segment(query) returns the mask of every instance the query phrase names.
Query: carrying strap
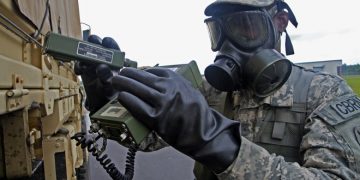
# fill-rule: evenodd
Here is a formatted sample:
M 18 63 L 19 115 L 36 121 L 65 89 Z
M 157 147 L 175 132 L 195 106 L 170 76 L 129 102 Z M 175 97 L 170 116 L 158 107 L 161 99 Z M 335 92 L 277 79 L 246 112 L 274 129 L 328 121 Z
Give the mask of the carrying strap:
M 294 97 L 294 102 L 293 107 L 290 109 L 295 112 L 304 112 L 305 114 L 305 119 L 309 114 L 307 104 L 307 99 L 310 86 L 314 76 L 318 74 L 318 73 L 312 71 L 308 71 L 303 68 L 299 66 L 294 65 L 293 67 L 294 71 L 294 76 L 291 77 L 293 82 L 297 82 L 295 83 L 294 84 L 294 91 L 295 93 L 293 99 Z

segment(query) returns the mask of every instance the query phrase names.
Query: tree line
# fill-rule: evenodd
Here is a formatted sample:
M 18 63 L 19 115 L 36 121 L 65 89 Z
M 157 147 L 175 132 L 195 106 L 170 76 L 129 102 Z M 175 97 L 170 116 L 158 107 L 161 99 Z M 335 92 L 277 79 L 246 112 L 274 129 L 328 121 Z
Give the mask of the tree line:
M 344 75 L 360 75 L 360 64 L 351 65 L 343 64 L 341 67 L 341 74 Z

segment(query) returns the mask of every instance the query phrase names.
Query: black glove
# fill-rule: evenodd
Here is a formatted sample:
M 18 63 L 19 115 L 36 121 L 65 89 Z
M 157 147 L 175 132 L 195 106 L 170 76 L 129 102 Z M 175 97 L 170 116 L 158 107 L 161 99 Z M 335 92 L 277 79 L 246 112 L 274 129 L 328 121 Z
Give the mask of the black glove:
M 119 102 L 137 119 L 141 121 L 150 128 L 154 130 L 168 143 L 178 150 L 207 166 L 215 172 L 221 172 L 227 168 L 236 158 L 240 145 L 240 123 L 228 119 L 209 107 L 202 94 L 191 86 L 189 82 L 179 75 L 168 69 L 158 68 L 148 69 L 144 71 L 132 68 L 125 68 L 116 76 L 112 80 L 112 84 L 115 89 L 119 91 L 118 98 Z
M 112 78 L 112 73 L 108 66 L 104 64 L 92 64 L 81 62 L 76 62 L 74 70 L 76 74 L 81 76 L 87 96 L 85 106 L 90 112 L 91 114 L 94 113 L 104 105 L 116 95 L 116 91 L 114 91 L 112 87 L 110 82 L 108 81 L 111 76 Z M 101 45 L 107 48 L 110 48 L 120 50 L 120 49 L 116 41 L 109 37 L 105 37 L 103 40 L 99 37 L 95 35 L 91 35 L 88 39 L 89 42 Z

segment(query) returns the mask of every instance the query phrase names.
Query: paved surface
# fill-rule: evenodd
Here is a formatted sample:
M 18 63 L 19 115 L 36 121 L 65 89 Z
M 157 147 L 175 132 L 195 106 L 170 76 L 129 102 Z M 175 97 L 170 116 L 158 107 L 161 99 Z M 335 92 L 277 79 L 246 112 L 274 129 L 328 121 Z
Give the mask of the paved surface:
M 174 149 L 170 147 L 156 151 L 148 153 L 142 152 L 137 152 L 135 160 L 135 171 L 134 180 L 193 180 L 194 178 L 192 171 L 193 165 L 194 164 L 193 160 L 186 156 L 178 152 Z M 116 142 L 110 140 L 107 147 L 107 153 L 118 169 L 124 174 L 125 168 L 126 155 L 127 149 L 123 147 Z M 98 162 L 90 154 L 90 180 L 110 180 L 110 177 Z
M 190 158 L 180 153 L 171 147 L 167 147 L 154 152 L 137 152 L 135 160 L 135 171 L 133 180 L 194 180 L 194 176 L 192 172 L 194 161 Z M 112 161 L 120 171 L 120 172 L 124 173 L 125 167 L 127 149 L 114 141 L 108 140 L 106 152 Z M 90 180 L 111 180 L 111 178 L 106 172 L 96 159 L 89 153 L 89 164 L 88 173 Z

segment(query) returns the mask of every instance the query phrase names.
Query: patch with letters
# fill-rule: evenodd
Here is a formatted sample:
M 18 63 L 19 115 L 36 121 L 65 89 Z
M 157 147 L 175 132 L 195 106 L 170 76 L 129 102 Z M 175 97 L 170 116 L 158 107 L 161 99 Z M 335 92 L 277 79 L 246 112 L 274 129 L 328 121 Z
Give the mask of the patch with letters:
M 341 97 L 336 98 L 336 99 L 317 111 L 315 113 L 331 125 L 335 125 L 356 117 L 360 117 L 360 98 L 354 95 L 349 95 Z
M 351 96 L 353 97 L 346 98 L 331 104 L 330 106 L 343 118 L 346 119 L 351 117 L 359 113 L 360 113 L 360 98 L 355 96 Z

